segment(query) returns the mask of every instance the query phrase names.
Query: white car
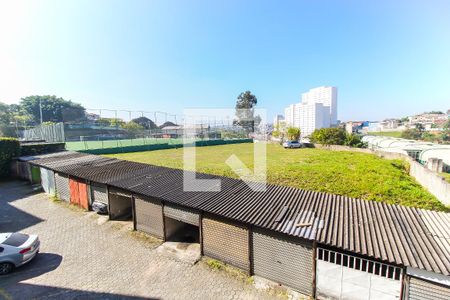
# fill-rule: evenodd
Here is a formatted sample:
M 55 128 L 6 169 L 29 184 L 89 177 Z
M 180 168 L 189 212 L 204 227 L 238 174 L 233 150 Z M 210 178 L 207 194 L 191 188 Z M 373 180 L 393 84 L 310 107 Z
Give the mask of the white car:
M 283 147 L 286 148 L 301 148 L 302 146 L 302 144 L 300 142 L 296 141 L 287 141 L 283 143 Z
M 32 260 L 36 256 L 39 251 L 40 243 L 39 239 L 37 235 L 29 235 L 21 233 L 0 233 L 0 275 L 5 275 L 11 272 L 15 268 L 25 264 Z

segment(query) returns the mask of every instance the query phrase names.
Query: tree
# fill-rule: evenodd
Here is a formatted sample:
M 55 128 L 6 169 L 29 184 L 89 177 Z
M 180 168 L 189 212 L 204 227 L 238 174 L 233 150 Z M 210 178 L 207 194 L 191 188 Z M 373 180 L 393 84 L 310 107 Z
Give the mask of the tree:
M 418 132 L 422 133 L 426 130 L 425 129 L 424 125 L 420 123 L 416 123 L 415 126 L 415 127 L 418 131 Z
M 142 116 L 143 117 L 136 118 L 131 120 L 131 121 L 136 123 L 143 127 L 145 129 L 157 129 L 158 127 L 152 120 L 146 117 Z
M 363 142 L 362 141 L 360 136 L 356 134 L 352 133 L 352 134 L 347 133 L 346 136 L 346 138 L 344 144 L 347 146 L 359 148 L 362 148 L 367 147 L 365 143 Z
M 44 122 L 48 121 L 53 122 L 71 122 L 80 120 L 85 118 L 85 108 L 79 104 L 64 99 L 59 97 L 47 95 L 41 96 L 35 95 L 37 96 L 29 96 L 21 99 L 21 102 L 19 103 L 21 114 L 28 115 L 30 116 L 32 121 L 36 124 L 40 124 L 40 104 L 42 107 L 42 118 Z
M 346 134 L 347 134 L 345 130 L 341 128 L 320 128 L 322 129 L 317 129 L 311 134 L 310 139 L 311 143 L 316 143 L 324 145 L 344 145 L 346 140 Z
M 131 122 L 125 123 L 121 126 L 123 129 L 132 130 L 142 130 L 145 128 L 139 124 L 135 123 L 137 122 L 129 121 Z
M 236 108 L 236 120 L 233 121 L 233 124 L 242 127 L 247 133 L 254 132 L 255 126 L 259 125 L 261 119 L 259 116 L 255 117 L 254 114 L 254 108 L 257 103 L 257 98 L 250 91 L 246 91 L 242 93 L 237 97 Z
M 442 141 L 446 143 L 449 142 L 450 142 L 450 118 L 443 126 L 443 130 L 440 137 Z
M 125 123 L 122 119 L 118 118 L 101 118 L 96 121 L 98 125 L 108 127 L 122 127 Z
M 294 141 L 298 141 L 300 137 L 300 133 L 301 133 L 299 128 L 293 127 L 289 127 L 287 130 L 287 135 L 289 140 Z
M 12 119 L 11 113 L 10 110 L 10 106 L 4 103 L 0 102 L 0 124 L 4 125 L 8 125 L 11 123 Z
M 164 122 L 161 126 L 160 124 L 159 128 L 163 129 L 162 128 L 170 126 L 178 126 L 178 125 L 172 122 L 168 121 Z
M 135 137 L 139 132 L 140 131 L 144 130 L 144 127 L 139 124 L 135 123 L 137 122 L 130 121 L 130 122 L 122 124 L 121 127 L 126 130 L 127 130 L 129 135 L 133 137 Z
M 443 128 L 445 130 L 450 130 L 450 119 L 444 123 Z
M 415 129 L 410 129 L 404 130 L 401 134 L 401 138 L 413 140 L 419 140 L 422 138 L 422 134 L 418 129 L 414 128 Z
M 409 117 L 402 117 L 399 121 L 400 124 L 405 124 L 409 122 Z

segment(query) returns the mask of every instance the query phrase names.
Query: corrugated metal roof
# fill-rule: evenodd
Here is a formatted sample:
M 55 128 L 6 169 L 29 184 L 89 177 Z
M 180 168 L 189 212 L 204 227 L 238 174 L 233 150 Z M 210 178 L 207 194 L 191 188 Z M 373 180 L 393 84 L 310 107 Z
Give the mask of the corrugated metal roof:
M 34 159 L 29 163 L 39 166 L 50 168 L 61 163 L 69 162 L 70 160 L 82 157 L 90 156 L 90 155 L 82 153 L 75 152 L 69 151 L 62 151 L 64 152 L 59 152 L 50 154 L 42 155 L 32 156 Z
M 254 192 L 244 185 L 237 185 L 232 190 L 199 205 L 200 209 L 213 213 L 257 226 L 316 241 L 320 243 L 392 263 L 415 267 L 448 275 L 450 274 L 450 258 L 449 254 L 450 244 L 450 217 L 448 213 L 436 212 L 413 208 L 376 202 L 317 192 L 278 186 L 269 185 L 266 192 Z
M 268 185 L 265 192 L 252 191 L 243 181 L 200 173 L 196 173 L 197 178 L 220 180 L 222 187 L 221 191 L 209 191 L 205 192 L 185 191 L 183 184 L 183 171 L 174 169 L 89 155 L 62 159 L 42 159 L 47 167 L 64 173 L 127 190 L 134 193 L 156 198 L 168 202 L 182 205 L 260 227 L 311 240 L 315 240 L 319 243 L 384 261 L 450 275 L 450 214 L 364 200 L 282 186 Z M 31 162 L 37 164 L 37 159 Z
M 43 161 L 51 159 L 59 159 L 62 157 L 72 156 L 75 155 L 79 156 L 80 155 L 84 155 L 84 154 L 76 152 L 70 151 L 63 151 L 59 152 L 56 152 L 52 153 L 35 155 L 21 156 L 17 158 L 20 161 L 30 161 L 28 162 L 35 161 Z

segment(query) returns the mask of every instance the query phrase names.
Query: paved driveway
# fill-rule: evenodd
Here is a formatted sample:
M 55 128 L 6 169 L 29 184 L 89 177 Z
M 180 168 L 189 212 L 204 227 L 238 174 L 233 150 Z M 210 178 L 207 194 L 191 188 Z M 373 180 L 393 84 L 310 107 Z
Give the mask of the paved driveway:
M 105 222 L 92 212 L 79 212 L 60 203 L 53 202 L 44 193 L 32 193 L 31 187 L 25 182 L 0 182 L 0 232 L 19 231 L 39 234 L 42 243 L 40 255 L 29 264 L 18 269 L 10 275 L 0 277 L 0 299 L 39 299 L 43 298 L 82 299 L 98 298 L 117 299 L 161 298 L 168 299 L 269 299 L 269 294 L 256 290 L 253 286 L 235 278 L 222 271 L 211 270 L 204 262 L 193 265 L 183 263 L 156 252 L 157 242 L 136 237 L 129 231 L 129 225 L 113 222 Z

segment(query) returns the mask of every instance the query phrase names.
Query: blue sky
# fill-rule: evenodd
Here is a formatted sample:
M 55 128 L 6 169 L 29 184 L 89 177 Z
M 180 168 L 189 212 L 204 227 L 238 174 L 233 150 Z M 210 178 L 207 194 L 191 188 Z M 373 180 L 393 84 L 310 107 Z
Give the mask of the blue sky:
M 183 1 L 4 1 L 0 2 L 0 101 L 10 103 L 18 102 L 21 97 L 33 94 L 53 94 L 81 103 L 88 108 L 103 108 L 154 111 L 166 111 L 179 114 L 184 108 L 233 107 L 237 94 L 250 89 L 258 98 L 258 107 L 267 108 L 269 117 L 282 112 L 286 105 L 299 101 L 301 92 L 320 85 L 333 85 L 339 87 L 338 118 L 342 120 L 377 119 L 402 116 L 429 110 L 445 110 L 450 108 L 450 1 Z

